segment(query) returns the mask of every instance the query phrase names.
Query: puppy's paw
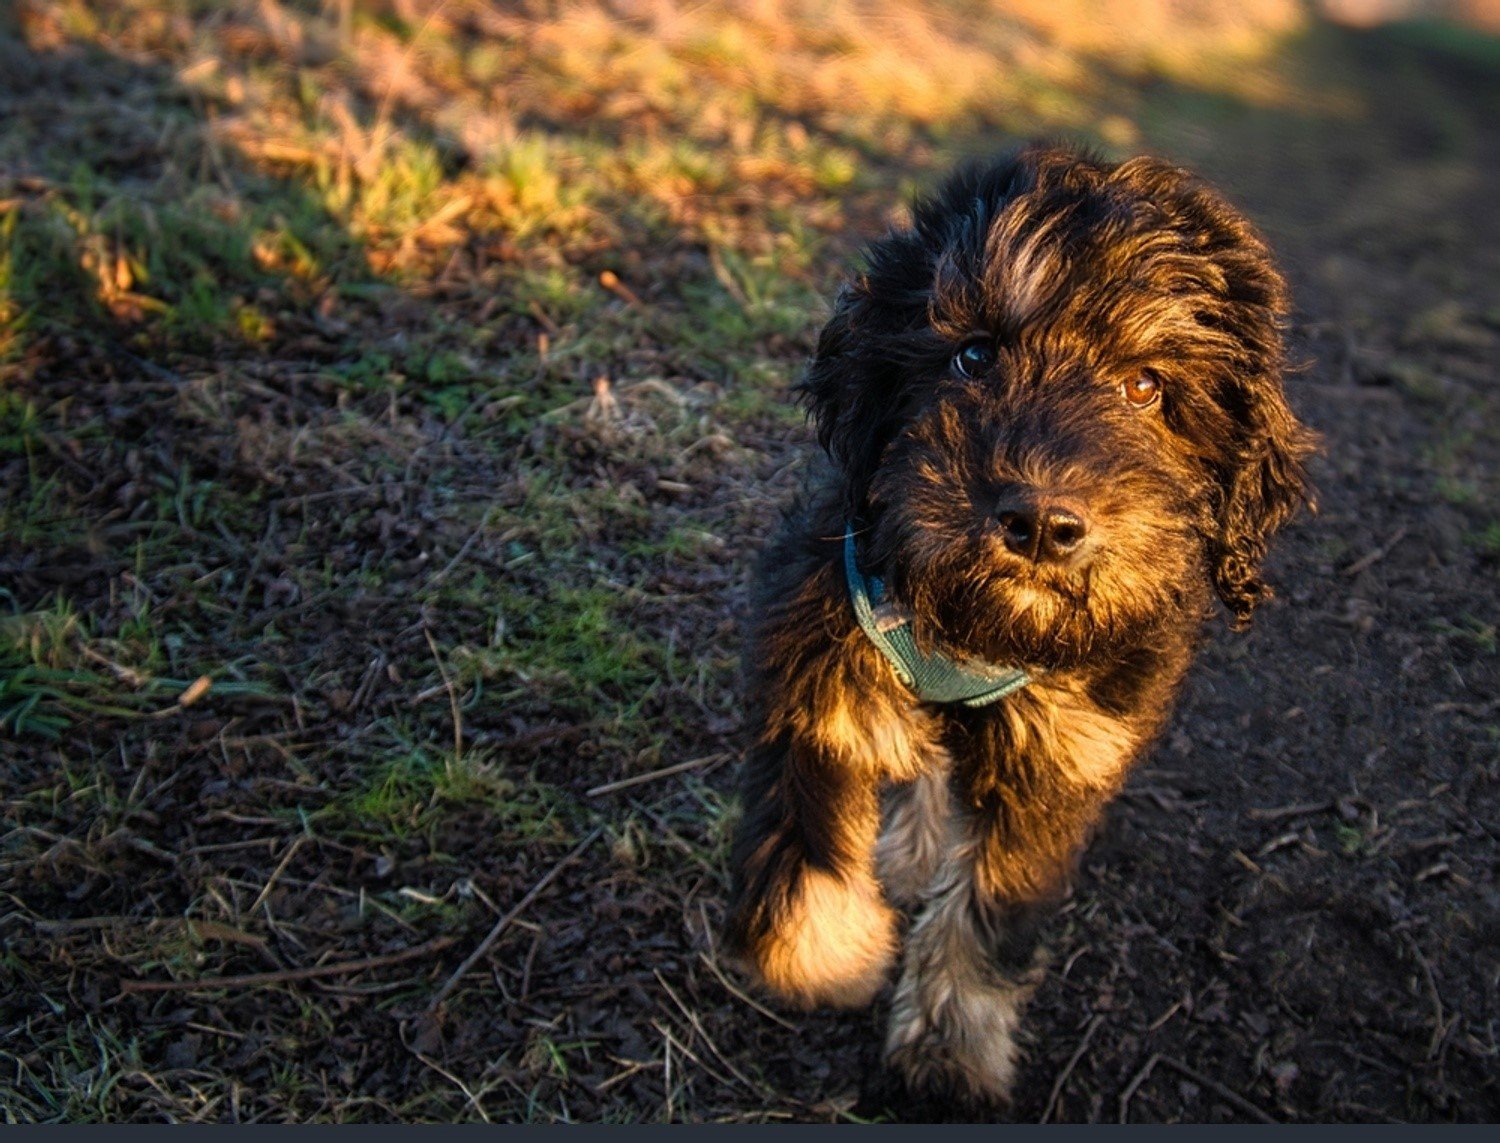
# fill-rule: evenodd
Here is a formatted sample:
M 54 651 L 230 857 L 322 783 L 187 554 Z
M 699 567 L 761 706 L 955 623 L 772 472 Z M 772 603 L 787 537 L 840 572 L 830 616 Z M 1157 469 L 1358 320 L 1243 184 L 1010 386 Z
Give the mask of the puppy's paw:
M 951 1047 L 939 1040 L 916 1041 L 886 1053 L 886 1063 L 899 1079 L 909 1097 L 933 1105 L 948 1105 L 956 1109 L 967 1110 L 986 1107 L 1005 1108 L 1010 1106 L 1015 1067 L 1014 1047 L 998 1046 L 996 1054 L 988 1058 L 965 1060 L 954 1057 Z
M 1033 982 L 992 984 L 941 971 L 936 977 L 917 981 L 910 972 L 902 980 L 895 999 L 885 1053 L 886 1062 L 914 1095 L 956 1100 L 975 1105 L 1008 1105 L 1019 1054 L 1016 1038 L 1024 1005 L 1035 986 Z
M 877 882 L 866 874 L 846 880 L 820 870 L 804 869 L 783 908 L 772 919 L 764 932 L 745 949 L 745 959 L 767 988 L 803 1009 L 824 1006 L 855 1008 L 869 1004 L 884 983 L 896 950 L 896 915 L 884 900 Z

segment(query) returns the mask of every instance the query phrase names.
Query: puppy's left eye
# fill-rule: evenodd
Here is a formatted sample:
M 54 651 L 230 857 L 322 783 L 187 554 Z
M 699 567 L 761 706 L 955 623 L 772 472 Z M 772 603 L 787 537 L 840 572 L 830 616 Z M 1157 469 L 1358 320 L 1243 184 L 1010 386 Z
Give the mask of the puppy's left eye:
M 960 348 L 952 360 L 952 367 L 959 376 L 971 379 L 983 376 L 993 367 L 996 361 L 996 353 L 992 344 L 986 339 L 976 339 L 967 343 Z
M 1122 383 L 1121 393 L 1129 404 L 1136 408 L 1145 408 L 1153 404 L 1159 399 L 1161 392 L 1161 382 L 1151 371 L 1145 371 Z

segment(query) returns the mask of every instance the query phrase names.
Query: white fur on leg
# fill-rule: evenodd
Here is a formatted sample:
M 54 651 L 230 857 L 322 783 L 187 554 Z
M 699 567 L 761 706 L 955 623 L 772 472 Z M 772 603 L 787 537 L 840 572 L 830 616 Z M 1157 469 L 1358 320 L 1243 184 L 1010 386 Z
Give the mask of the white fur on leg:
M 870 1002 L 883 984 L 895 954 L 895 914 L 885 902 L 878 884 L 866 873 L 845 880 L 821 871 L 807 868 L 802 875 L 788 908 L 754 955 L 764 983 L 790 1001 L 803 1006 L 862 1007 Z
M 898 990 L 886 1046 L 886 1058 L 914 1092 L 957 1093 L 992 1102 L 1008 1102 L 1019 1054 L 1016 1042 L 1023 1007 L 1035 984 L 985 983 L 977 972 L 954 971 L 951 965 L 938 977 L 920 977 L 909 970 L 905 972 Z
M 879 878 L 892 902 L 903 907 L 917 903 L 940 871 L 945 854 L 955 844 L 950 820 L 949 759 L 945 752 L 935 751 L 928 767 L 912 782 L 895 788 L 888 794 L 886 820 L 877 844 L 876 863 Z
M 1019 1054 L 1016 1041 L 1022 1010 L 1041 977 L 1040 970 L 1030 970 L 1014 978 L 1001 972 L 992 962 L 973 925 L 970 869 L 966 845 L 947 864 L 941 884 L 911 935 L 904 971 L 894 999 L 886 1051 L 887 1061 L 914 1091 L 958 1094 L 992 1102 L 1007 1102 Z

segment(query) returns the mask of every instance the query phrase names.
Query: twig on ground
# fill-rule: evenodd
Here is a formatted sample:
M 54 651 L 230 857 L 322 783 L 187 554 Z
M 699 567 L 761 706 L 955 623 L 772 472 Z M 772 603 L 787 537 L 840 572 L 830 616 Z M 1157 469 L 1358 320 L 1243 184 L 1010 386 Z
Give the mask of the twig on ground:
M 1428 1047 L 1427 1056 L 1428 1061 L 1435 1058 L 1444 1035 L 1447 1031 L 1442 1003 L 1432 968 L 1415 940 L 1410 934 L 1405 933 L 1406 940 L 1423 974 L 1434 1009 L 1434 1031 Z
M 432 654 L 440 676 L 448 695 L 453 723 L 455 762 L 461 761 L 463 752 L 463 741 L 461 712 L 457 693 L 439 652 L 430 630 L 424 623 L 422 630 Z
M 1119 1098 L 1118 1113 L 1118 1122 L 1124 1124 L 1128 1122 L 1129 1106 L 1137 1091 L 1149 1076 L 1161 1059 L 1160 1053 L 1154 1053 L 1129 1082 Z
M 1398 527 L 1388 540 L 1383 544 L 1343 569 L 1342 575 L 1352 578 L 1387 556 L 1394 548 L 1408 533 L 1408 528 L 1404 525 Z
M 700 958 L 710 969 L 726 990 L 762 1015 L 786 1029 L 794 1032 L 798 1031 L 798 1026 L 778 1015 L 758 1002 L 752 997 L 734 985 L 726 976 L 712 958 L 705 953 L 700 953 Z
M 507 737 L 502 737 L 482 732 L 477 733 L 475 737 L 476 744 L 490 746 L 504 750 L 516 750 L 551 744 L 591 733 L 605 725 L 604 720 L 592 720 L 588 722 L 561 726 L 549 726 Z
M 1443 713 L 1456 712 L 1479 718 L 1484 717 L 1495 711 L 1500 709 L 1500 699 L 1495 699 L 1487 702 L 1475 703 L 1451 702 L 1441 702 L 1436 704 L 1431 708 L 1434 713 Z
M 688 1020 L 692 1028 L 703 1040 L 709 1050 L 739 1082 L 754 1094 L 765 1096 L 765 1089 L 756 1084 L 743 1074 L 719 1049 L 707 1032 L 697 1014 L 688 1007 L 670 986 L 659 970 L 654 970 L 654 976 L 676 1006 Z
M 403 1046 L 421 1063 L 457 1087 L 486 1124 L 493 1122 L 476 1095 L 462 1080 L 429 1057 L 415 1045 L 407 1041 L 404 1026 L 397 1029 Z M 488 1089 L 481 1089 L 482 1095 Z
M 1056 1078 L 1050 1092 L 1048 1100 L 1039 1122 L 1044 1124 L 1048 1122 L 1056 1107 L 1062 1088 L 1085 1052 L 1094 1034 L 1104 1021 L 1103 1016 L 1095 1016 L 1088 1025 L 1076 1049 Z
M 134 670 L 117 663 L 85 644 L 79 643 L 79 650 L 88 658 L 106 667 L 118 678 L 133 687 L 139 688 L 150 681 L 150 677 Z
M 668 1044 L 701 1068 L 713 1079 L 725 1087 L 734 1087 L 733 1081 L 709 1065 L 678 1038 L 674 1036 L 668 1026 L 662 1020 L 652 1019 L 652 1026 L 665 1037 Z
M 411 1049 L 414 1056 L 423 1064 L 456 1086 L 487 1125 L 493 1121 L 483 1107 L 476 1096 L 462 1080 L 419 1051 Z
M 1271 821 L 1283 818 L 1302 816 L 1324 812 L 1334 807 L 1335 803 L 1329 800 L 1315 802 L 1303 803 L 1270 808 L 1252 808 L 1247 812 L 1250 819 L 1258 821 Z
M 637 775 L 591 788 L 586 792 L 589 797 L 601 796 L 708 765 L 720 763 L 734 755 L 726 752 L 719 752 L 643 774 Z
M 488 515 L 480 526 L 473 531 L 446 565 L 432 576 L 424 586 L 426 590 L 432 590 L 441 584 L 454 570 L 468 554 L 483 533 L 488 522 Z
M 121 981 L 122 993 L 210 990 L 228 988 L 250 988 L 334 976 L 347 975 L 375 968 L 385 967 L 437 953 L 457 942 L 455 937 L 445 936 L 399 952 L 360 960 L 270 972 L 235 976 L 172 981 Z
M 545 312 L 535 300 L 528 304 L 528 311 L 531 315 L 547 332 L 551 337 L 559 336 L 560 328 L 554 320 L 549 316 Z
M 250 908 L 246 911 L 247 915 L 254 915 L 269 896 L 275 885 L 287 868 L 292 859 L 304 844 L 309 840 L 309 836 L 305 833 L 294 839 L 259 893 Z
M 545 935 L 545 929 L 537 927 L 523 964 L 519 995 L 519 999 L 523 1002 L 528 1001 L 532 971 L 536 955 L 539 950 Z
M 653 1025 L 663 1037 L 664 1092 L 665 1096 L 666 1121 L 671 1122 L 674 1113 L 673 1102 L 671 1049 L 673 1042 L 672 1037 L 654 1020 Z
M 584 852 L 587 847 L 603 832 L 603 826 L 594 829 L 540 879 L 511 910 L 499 919 L 487 935 L 437 992 L 425 1011 L 426 1016 L 431 1016 L 463 978 L 484 955 L 499 937 L 514 921 L 559 875 L 563 869 Z
M 1168 1056 L 1158 1055 L 1153 1057 L 1157 1062 L 1174 1070 L 1188 1079 L 1210 1089 L 1237 1110 L 1262 1123 L 1276 1124 L 1278 1121 L 1225 1085 L 1207 1076 L 1186 1064 Z
M 596 1085 L 595 1091 L 601 1093 L 628 1078 L 650 1068 L 663 1066 L 660 1061 L 649 1060 L 647 1061 L 628 1061 L 625 1069 L 620 1072 Z
M 1147 1032 L 1154 1032 L 1167 1023 L 1173 1016 L 1184 1008 L 1184 999 L 1177 999 L 1168 1008 L 1147 1027 Z
M 644 305 L 642 299 L 620 280 L 618 276 L 611 270 L 603 270 L 599 276 L 599 281 L 602 286 L 618 296 L 632 306 L 640 307 Z

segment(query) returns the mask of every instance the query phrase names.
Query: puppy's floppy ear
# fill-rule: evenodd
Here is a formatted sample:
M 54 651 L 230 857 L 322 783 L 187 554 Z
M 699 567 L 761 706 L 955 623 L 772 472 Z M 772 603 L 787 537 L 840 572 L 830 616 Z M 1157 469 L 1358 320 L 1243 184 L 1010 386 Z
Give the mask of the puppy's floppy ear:
M 1218 533 L 1211 546 L 1215 589 L 1232 614 L 1235 629 L 1246 627 L 1256 606 L 1272 594 L 1258 573 L 1271 535 L 1287 521 L 1303 503 L 1313 504 L 1303 462 L 1316 448 L 1316 436 L 1299 423 L 1286 404 L 1278 374 L 1266 373 L 1242 385 L 1236 415 L 1245 432 L 1242 448 L 1222 474 L 1223 497 L 1218 522 Z
M 1150 158 L 1122 164 L 1115 177 L 1128 179 L 1164 210 L 1192 260 L 1206 260 L 1208 272 L 1195 275 L 1200 288 L 1193 290 L 1194 320 L 1224 346 L 1224 363 L 1209 384 L 1217 408 L 1211 430 L 1219 490 L 1214 527 L 1208 539 L 1214 585 L 1239 630 L 1247 626 L 1255 607 L 1272 593 L 1258 573 L 1271 536 L 1305 503 L 1313 504 L 1303 462 L 1317 446 L 1317 436 L 1299 422 L 1287 404 L 1282 385 L 1284 362 L 1282 323 L 1288 311 L 1288 292 L 1268 247 L 1249 221 L 1208 185 L 1190 173 Z
M 817 428 L 818 441 L 849 477 L 849 511 L 857 512 L 885 447 L 897 432 L 904 409 L 903 387 L 913 357 L 932 336 L 924 330 L 930 257 L 911 234 L 899 233 L 889 236 L 869 251 L 875 267 L 846 284 L 836 298 L 833 315 L 821 331 L 814 356 L 799 389 Z
M 870 397 L 890 388 L 878 365 L 867 360 L 860 348 L 860 329 L 869 329 L 875 321 L 874 305 L 863 282 L 852 282 L 841 289 L 834 305 L 834 313 L 819 334 L 816 350 L 799 390 L 815 423 L 820 445 L 846 472 L 869 463 L 868 454 L 875 449 L 879 415 Z M 854 472 L 854 484 L 862 484 Z

